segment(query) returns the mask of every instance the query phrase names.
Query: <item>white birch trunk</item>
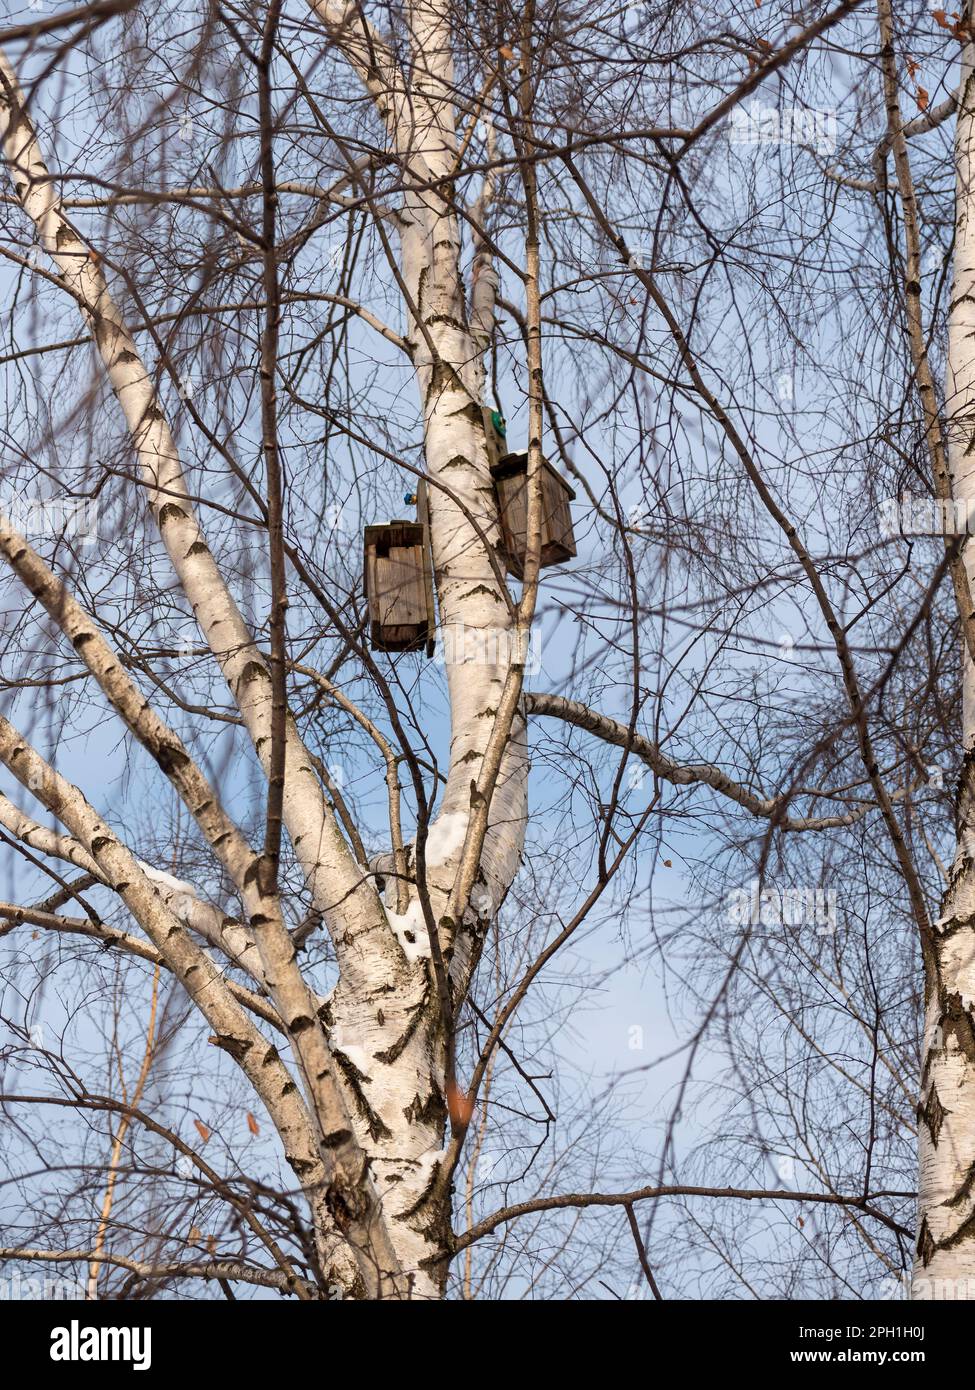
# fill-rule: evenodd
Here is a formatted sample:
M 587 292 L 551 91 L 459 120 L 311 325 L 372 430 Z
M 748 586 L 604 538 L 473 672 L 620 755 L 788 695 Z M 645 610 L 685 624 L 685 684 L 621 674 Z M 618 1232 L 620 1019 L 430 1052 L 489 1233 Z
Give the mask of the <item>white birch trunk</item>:
M 975 1299 L 975 697 L 975 672 L 962 643 L 964 765 L 958 793 L 956 855 L 931 947 L 925 950 L 926 991 L 919 1118 L 919 1170 L 918 1235 L 912 1297 L 923 1299 Z M 975 46 L 964 47 L 956 135 L 956 214 L 953 288 L 950 308 L 946 400 L 950 468 L 954 498 L 963 500 L 975 519 Z M 975 548 L 969 540 L 963 549 L 969 584 L 975 584 Z
M 464 992 L 487 922 L 503 901 L 520 863 L 527 812 L 527 748 L 524 719 L 517 720 L 494 795 L 474 909 L 455 925 L 444 920 L 470 814 L 472 787 L 480 769 L 512 655 L 510 611 L 507 597 L 478 528 L 492 547 L 500 536 L 481 405 L 484 377 L 481 361 L 487 338 L 483 310 L 473 332 L 466 303 L 458 217 L 430 180 L 450 176 L 459 149 L 449 94 L 453 79 L 449 14 L 441 0 L 422 0 L 408 8 L 414 80 L 408 104 L 395 99 L 399 78 L 387 76 L 385 110 L 392 142 L 422 191 L 407 192 L 400 213 L 400 264 L 418 392 L 422 409 L 434 567 L 451 711 L 450 759 L 445 792 L 425 847 L 425 882 L 451 981 L 453 1003 Z M 352 1114 L 359 1142 L 370 1155 L 393 1244 L 418 1298 L 434 1298 L 442 1294 L 451 1210 L 451 1173 L 446 1164 L 446 1044 L 424 915 L 414 892 L 404 914 L 388 914 L 405 957 L 393 989 L 352 990 L 341 980 L 330 1002 L 332 1048 L 360 1102 Z M 494 271 L 483 264 L 484 286 L 491 286 Z M 325 19 L 330 6 L 312 6 Z
M 490 337 L 496 276 L 483 245 L 478 246 L 478 287 L 472 327 L 466 302 L 459 218 L 433 179 L 449 180 L 460 150 L 455 130 L 450 18 L 444 0 L 419 0 L 407 10 L 412 56 L 410 79 L 377 45 L 363 61 L 361 33 L 327 0 L 311 5 L 344 49 L 387 122 L 391 145 L 402 160 L 407 189 L 399 222 L 402 283 L 423 422 L 434 564 L 451 712 L 450 760 L 444 797 L 426 840 L 424 882 L 449 978 L 450 1014 L 464 995 L 488 922 L 506 895 L 520 862 L 527 815 L 527 746 L 524 717 L 518 712 L 499 771 L 472 906 L 447 915 L 479 775 L 514 652 L 510 602 L 493 550 L 500 533 L 482 412 L 483 354 Z M 297 728 L 288 723 L 284 820 L 316 903 L 332 932 L 340 967 L 340 981 L 319 1013 L 357 1147 L 362 1152 L 381 1210 L 381 1230 L 370 1227 L 369 1245 L 387 1240 L 405 1282 L 377 1280 L 379 1296 L 439 1298 L 443 1292 L 450 1246 L 451 1164 L 446 1146 L 448 1041 L 427 923 L 415 890 L 403 913 L 385 911 L 330 815 Z M 270 706 L 267 666 L 217 569 L 190 503 L 175 444 L 133 337 L 122 320 L 101 270 L 64 216 L 10 66 L 0 58 L 5 94 L 4 146 L 17 196 L 93 332 L 107 375 L 129 427 L 155 518 L 184 591 L 222 669 L 262 764 L 268 765 Z M 275 1003 L 287 1019 L 303 1000 L 285 957 L 266 958 L 261 936 L 259 977 L 274 986 Z M 318 1198 L 325 1186 L 309 1189 L 322 1255 L 335 1236 L 335 1212 Z M 306 1071 L 319 1084 L 333 1070 L 324 1058 Z M 252 945 L 244 927 L 239 949 Z

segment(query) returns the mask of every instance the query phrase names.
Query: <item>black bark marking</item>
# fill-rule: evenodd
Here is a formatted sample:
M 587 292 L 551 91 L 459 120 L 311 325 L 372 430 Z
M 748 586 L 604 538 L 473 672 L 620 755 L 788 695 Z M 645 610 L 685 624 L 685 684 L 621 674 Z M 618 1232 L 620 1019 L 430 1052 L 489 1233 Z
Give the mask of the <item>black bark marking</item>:
M 353 1185 L 343 1179 L 336 1179 L 326 1188 L 325 1200 L 326 1206 L 338 1229 L 344 1233 L 355 1223 L 360 1222 L 368 1213 L 370 1204 L 361 1187 Z
M 926 1218 L 923 1218 L 917 1242 L 917 1252 L 921 1259 L 922 1265 L 926 1268 L 936 1252 L 937 1247 L 931 1232 Z
M 479 584 L 459 596 L 459 601 L 463 601 L 478 596 L 482 594 L 492 598 L 496 603 L 502 603 L 503 601 L 496 589 L 492 589 L 483 584 Z
M 353 1137 L 351 1131 L 346 1128 L 341 1128 L 322 1135 L 322 1147 L 328 1150 L 331 1150 L 339 1147 L 350 1141 Z
M 237 1038 L 231 1035 L 213 1035 L 208 1038 L 208 1042 L 226 1052 L 237 1062 L 241 1063 L 253 1045 L 251 1040 Z
M 244 667 L 238 682 L 238 686 L 251 683 L 259 679 L 270 680 L 270 675 L 263 663 L 255 660 L 249 660 Z
M 179 505 L 172 501 L 168 501 L 161 506 L 159 510 L 157 520 L 161 529 L 172 520 L 183 520 L 187 519 L 187 514 Z
M 391 1138 L 392 1132 L 371 1105 L 365 1095 L 363 1085 L 372 1079 L 365 1075 L 346 1054 L 339 1049 L 333 1047 L 333 1056 L 352 1093 L 353 1099 L 358 1115 L 366 1126 L 373 1141 Z
M 405 1049 L 416 1032 L 423 1018 L 424 1010 L 430 999 L 430 988 L 428 984 L 422 997 L 417 1005 L 411 1007 L 412 1016 L 403 1033 L 397 1041 L 392 1044 L 390 1048 L 374 1055 L 376 1060 L 387 1065 L 394 1063 Z
M 403 1112 L 409 1124 L 420 1124 L 433 1128 L 438 1134 L 442 1133 L 446 1120 L 446 1106 L 444 1097 L 436 1083 L 432 1081 L 430 1093 L 425 1098 L 416 1093 L 409 1106 L 405 1107 Z
M 178 746 L 163 742 L 154 752 L 155 759 L 162 770 L 168 775 L 174 775 L 183 771 L 190 763 L 190 758 L 183 749 Z
M 946 1112 L 942 1105 L 935 1086 L 932 1085 L 926 1103 L 920 1116 L 927 1124 L 933 1143 L 936 1148 Z
M 963 1053 L 971 1064 L 975 1067 L 975 1019 L 970 1011 L 965 1008 L 961 995 L 957 992 L 947 995 L 941 1019 L 939 1020 L 946 1050 L 949 1037 L 954 1037 L 959 1051 Z

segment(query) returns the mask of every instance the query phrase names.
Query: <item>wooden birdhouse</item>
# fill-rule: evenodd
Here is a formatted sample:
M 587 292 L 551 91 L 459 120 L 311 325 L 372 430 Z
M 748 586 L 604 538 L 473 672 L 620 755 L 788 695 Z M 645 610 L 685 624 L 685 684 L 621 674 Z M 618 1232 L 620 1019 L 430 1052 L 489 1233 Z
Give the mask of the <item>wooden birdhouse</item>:
M 366 526 L 364 538 L 364 580 L 369 619 L 370 641 L 373 650 L 392 652 L 426 651 L 428 657 L 433 655 L 435 643 L 435 614 L 431 557 L 424 495 L 420 500 L 418 521 L 402 521 Z
M 508 571 L 517 579 L 522 580 L 527 546 L 527 483 L 528 455 L 523 453 L 505 455 L 490 467 L 498 499 L 502 535 L 501 548 Z M 542 511 L 540 565 L 546 566 L 564 563 L 577 554 L 569 504 L 576 494 L 550 464 L 543 460 L 541 473 Z

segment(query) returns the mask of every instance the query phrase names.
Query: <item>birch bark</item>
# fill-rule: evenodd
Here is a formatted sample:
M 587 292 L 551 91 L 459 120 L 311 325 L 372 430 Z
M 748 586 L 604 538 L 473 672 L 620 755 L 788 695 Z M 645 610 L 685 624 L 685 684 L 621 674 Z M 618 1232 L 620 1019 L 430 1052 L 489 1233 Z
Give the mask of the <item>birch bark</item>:
M 490 339 L 495 275 L 482 243 L 478 247 L 478 291 L 473 328 L 465 291 L 461 233 L 452 178 L 458 162 L 450 12 L 443 0 L 418 0 L 406 8 L 411 74 L 409 82 L 377 35 L 371 35 L 368 63 L 360 27 L 347 21 L 344 7 L 313 1 L 311 6 L 358 72 L 387 128 L 391 147 L 400 158 L 406 189 L 398 217 L 400 281 L 423 424 L 434 569 L 451 715 L 450 761 L 443 796 L 434 822 L 420 830 L 412 848 L 416 882 L 404 912 L 388 914 L 406 958 L 393 992 L 352 990 L 341 980 L 332 999 L 333 1044 L 360 1099 L 360 1139 L 370 1150 L 402 1266 L 413 1273 L 417 1297 L 439 1297 L 446 1272 L 451 1177 L 456 1153 L 444 1148 L 452 1074 L 452 1016 L 466 989 L 486 926 L 511 886 L 522 852 L 527 814 L 527 747 L 524 717 L 518 711 L 501 761 L 473 894 L 477 906 L 448 910 L 482 766 L 514 655 L 512 604 L 492 550 L 500 536 L 483 416 L 483 355 Z M 439 956 L 448 975 L 446 1000 L 436 978 Z
M 926 986 L 919 1121 L 919 1190 L 918 1235 L 913 1284 L 913 1298 L 975 1299 L 975 672 L 967 646 L 963 643 L 963 766 L 956 806 L 957 851 L 930 950 L 926 954 Z M 949 314 L 946 408 L 949 465 L 954 499 L 963 500 L 970 516 L 975 517 L 975 44 L 964 44 L 955 141 L 955 240 L 952 293 Z M 975 580 L 975 547 L 967 538 L 962 552 L 970 586 Z
M 321 1009 L 302 985 L 275 903 L 255 890 L 247 846 L 237 845 L 232 866 L 249 902 L 249 921 L 234 931 L 231 955 L 258 954 L 250 970 L 269 991 L 303 1065 L 309 1107 L 329 1136 L 345 1133 L 325 1121 L 344 1112 L 354 1134 L 346 1141 L 350 1184 L 375 1189 L 381 1214 L 353 1212 L 355 1244 L 377 1256 L 378 1278 L 359 1266 L 372 1296 L 437 1298 L 443 1291 L 450 1248 L 451 1178 L 458 1147 L 445 1147 L 453 1066 L 452 1029 L 488 924 L 508 891 L 520 861 L 527 817 L 527 744 L 520 700 L 502 699 L 525 648 L 495 550 L 499 525 L 483 416 L 484 353 L 491 339 L 497 278 L 486 242 L 479 236 L 472 310 L 468 308 L 454 177 L 461 150 L 456 132 L 451 20 L 444 0 L 418 0 L 406 8 L 409 73 L 342 6 L 311 4 L 381 114 L 404 175 L 396 278 L 401 287 L 422 415 L 434 566 L 451 714 L 450 764 L 438 813 L 414 838 L 409 897 L 399 883 L 395 911 L 383 903 L 342 837 L 293 719 L 287 718 L 282 817 L 314 899 L 331 932 L 340 968 L 339 982 Z M 270 670 L 217 568 L 193 509 L 173 436 L 133 335 L 122 319 L 99 263 L 65 215 L 10 64 L 0 55 L 0 126 L 16 195 L 89 327 L 127 424 L 155 520 L 183 590 L 226 680 L 266 774 L 272 775 Z M 92 668 L 116 709 L 151 751 L 161 734 L 131 688 L 123 689 L 110 653 L 101 650 Z M 227 860 L 234 828 L 214 822 L 219 810 L 181 774 L 174 780 L 221 859 Z M 310 1198 L 322 1237 L 335 1235 L 336 1213 L 319 1184 Z M 115 884 L 78 830 L 75 860 Z M 137 901 L 143 925 L 168 909 L 149 891 Z M 498 747 L 499 721 L 509 732 L 491 759 L 488 797 L 477 790 L 488 749 Z M 472 871 L 459 874 L 466 846 L 481 848 Z M 477 212 L 483 218 L 492 196 L 489 176 Z M 368 1172 L 352 1173 L 356 1150 L 364 1154 Z M 16 541 L 8 558 L 22 563 L 24 552 Z M 70 610 L 79 632 L 86 620 L 78 608 Z M 210 925 L 206 904 L 192 914 Z

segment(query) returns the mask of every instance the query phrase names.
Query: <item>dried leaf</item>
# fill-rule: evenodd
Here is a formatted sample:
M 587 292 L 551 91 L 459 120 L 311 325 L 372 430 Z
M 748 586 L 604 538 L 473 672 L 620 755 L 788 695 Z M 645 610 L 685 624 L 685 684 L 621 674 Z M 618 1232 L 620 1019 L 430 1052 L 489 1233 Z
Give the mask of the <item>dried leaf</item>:
M 921 111 L 925 111 L 928 107 L 929 101 L 929 94 L 924 88 L 919 86 L 917 89 L 916 96 L 917 105 Z
M 975 37 L 975 29 L 970 22 L 966 23 L 957 12 L 952 12 L 949 17 L 943 9 L 932 10 L 932 17 L 938 25 L 953 35 L 962 45 Z
M 469 1122 L 473 1111 L 473 1104 L 466 1092 L 455 1083 L 451 1082 L 447 1087 L 447 1101 L 449 1114 L 452 1125 L 463 1126 Z
M 212 1234 L 207 1236 L 206 1243 L 206 1247 L 209 1253 L 214 1254 L 216 1253 L 216 1239 Z
M 199 1243 L 202 1238 L 202 1232 L 196 1227 L 194 1226 L 190 1228 L 188 1240 L 192 1243 Z
M 665 867 L 672 867 L 672 860 L 666 858 L 663 862 Z
M 249 1130 L 252 1135 L 257 1136 L 260 1132 L 259 1125 L 252 1113 L 248 1111 L 246 1114 L 247 1125 Z
M 499 52 L 502 57 L 508 60 L 513 60 L 516 58 L 516 54 L 510 45 L 503 45 L 499 47 Z
M 203 1122 L 197 1119 L 194 1122 L 196 1128 L 199 1133 L 204 1144 L 208 1141 L 211 1131 Z

